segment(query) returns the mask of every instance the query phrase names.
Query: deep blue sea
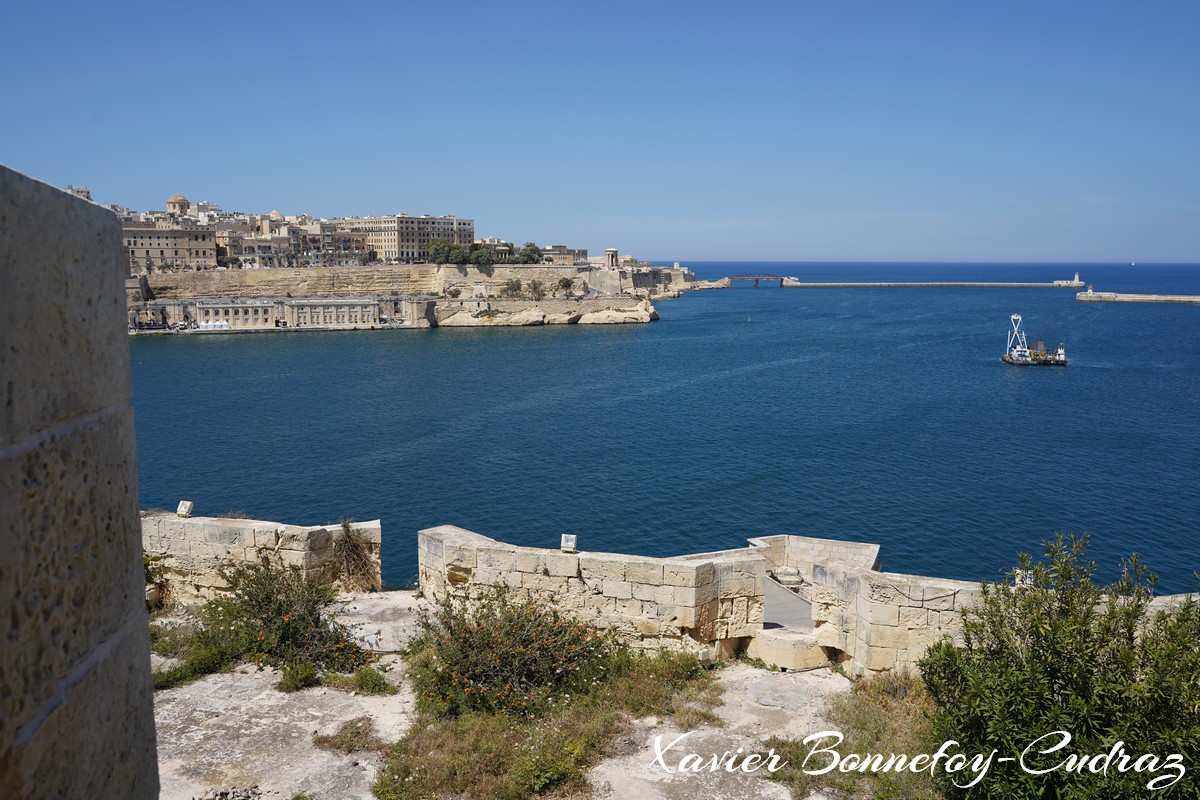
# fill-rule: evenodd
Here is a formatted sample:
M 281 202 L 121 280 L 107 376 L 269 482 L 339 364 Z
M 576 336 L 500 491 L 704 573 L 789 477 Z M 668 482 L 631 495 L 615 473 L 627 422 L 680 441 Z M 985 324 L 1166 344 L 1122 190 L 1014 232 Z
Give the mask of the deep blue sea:
M 512 543 L 555 548 L 563 532 L 577 533 L 581 549 L 667 555 L 743 546 L 748 535 L 791 533 L 880 543 L 884 569 L 973 580 L 995 577 L 1057 531 L 1088 532 L 1103 577 L 1113 577 L 1119 559 L 1135 551 L 1160 577 L 1159 592 L 1196 591 L 1200 552 L 1200 305 L 1077 303 L 1073 289 L 892 288 L 807 290 L 737 284 L 730 290 L 697 292 L 656 304 L 662 320 L 649 325 L 147 337 L 132 339 L 141 506 L 171 508 L 188 498 L 204 516 L 238 510 L 256 518 L 301 524 L 381 518 L 384 528 L 384 580 L 396 586 L 416 579 L 416 530 L 451 523 Z M 691 262 L 701 278 L 760 271 L 812 281 L 1049 281 L 1079 273 L 1099 291 L 1200 294 L 1200 265 L 863 264 Z M 1016 368 L 1000 362 L 1012 313 L 1022 313 L 1029 338 L 1067 345 L 1068 368 Z

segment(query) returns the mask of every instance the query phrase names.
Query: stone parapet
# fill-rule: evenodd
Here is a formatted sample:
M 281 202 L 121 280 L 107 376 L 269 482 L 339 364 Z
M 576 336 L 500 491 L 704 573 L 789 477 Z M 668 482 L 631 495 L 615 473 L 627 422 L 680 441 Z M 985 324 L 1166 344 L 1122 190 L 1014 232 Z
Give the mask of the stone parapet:
M 297 567 L 306 577 L 325 583 L 340 583 L 335 542 L 343 533 L 341 524 L 306 527 L 259 520 L 205 517 L 182 518 L 170 512 L 145 512 L 141 521 L 143 549 L 163 571 L 175 600 L 190 602 L 209 598 L 229 587 L 219 573 L 225 568 L 246 564 L 266 562 Z M 373 585 L 378 589 L 381 579 L 381 521 L 353 522 L 351 528 L 366 546 L 373 565 Z
M 476 597 L 497 586 L 528 596 L 550 600 L 559 608 L 600 627 L 614 630 L 631 647 L 651 652 L 665 650 L 691 652 L 707 660 L 730 657 L 762 629 L 765 560 L 748 548 L 703 556 L 660 558 L 607 553 L 570 553 L 509 545 L 455 526 L 442 526 L 418 532 L 419 581 L 422 592 L 439 599 L 448 593 Z

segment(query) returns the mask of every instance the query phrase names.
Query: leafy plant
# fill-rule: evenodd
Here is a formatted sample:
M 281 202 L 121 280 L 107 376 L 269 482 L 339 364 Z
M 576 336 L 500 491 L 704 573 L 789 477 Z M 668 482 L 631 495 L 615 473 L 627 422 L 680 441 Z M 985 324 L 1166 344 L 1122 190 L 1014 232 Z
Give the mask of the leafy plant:
M 1200 755 L 1200 606 L 1190 599 L 1175 609 L 1154 611 L 1151 605 L 1155 580 L 1133 556 L 1123 564 L 1120 579 L 1105 587 L 1092 582 L 1096 565 L 1086 559 L 1087 536 L 1059 536 L 1045 545 L 1045 561 L 1035 564 L 1030 554 L 1021 554 L 1007 581 L 983 584 L 979 606 L 964 613 L 963 647 L 944 642 L 933 646 L 919 664 L 927 687 L 938 708 L 933 717 L 935 740 L 957 739 L 966 753 L 999 750 L 998 757 L 1024 758 L 1023 766 L 1047 771 L 1035 775 L 1025 769 L 991 769 L 974 789 L 961 789 L 944 779 L 941 786 L 949 797 L 1070 798 L 1141 798 L 1164 786 L 1174 774 L 1169 767 L 1154 773 L 1118 769 L 1119 758 L 1104 772 L 1052 769 L 1070 754 L 1108 754 L 1119 741 L 1131 764 L 1142 754 L 1155 754 L 1160 761 L 1178 753 L 1184 764 L 1194 764 Z M 1061 740 L 1054 731 L 1066 731 L 1073 737 L 1068 747 L 1050 755 L 1022 754 L 1037 737 L 1052 736 L 1041 741 L 1042 749 Z M 1195 795 L 1184 779 L 1163 796 Z M 1157 776 L 1162 783 L 1148 785 Z
M 611 634 L 573 620 L 552 607 L 529 600 L 512 599 L 505 590 L 496 588 L 474 601 L 448 595 L 418 618 L 418 633 L 410 642 L 406 654 L 420 707 L 439 716 L 453 716 L 472 710 L 521 715 L 540 714 L 557 698 L 582 691 L 604 675 L 614 648 Z
M 284 664 L 281 670 L 281 679 L 278 683 L 276 688 L 283 692 L 291 693 L 320 684 L 315 667 L 306 662 L 298 661 Z
M 373 658 L 370 652 L 351 640 L 344 627 L 324 616 L 322 612 L 335 599 L 333 588 L 304 577 L 296 567 L 281 567 L 268 564 L 242 565 L 221 573 L 230 586 L 230 592 L 205 604 L 198 612 L 199 624 L 181 653 L 182 664 L 154 675 L 155 690 L 189 682 L 210 673 L 224 669 L 241 660 L 251 661 L 260 666 L 267 664 L 279 666 L 302 663 L 318 669 L 347 672 L 368 664 Z

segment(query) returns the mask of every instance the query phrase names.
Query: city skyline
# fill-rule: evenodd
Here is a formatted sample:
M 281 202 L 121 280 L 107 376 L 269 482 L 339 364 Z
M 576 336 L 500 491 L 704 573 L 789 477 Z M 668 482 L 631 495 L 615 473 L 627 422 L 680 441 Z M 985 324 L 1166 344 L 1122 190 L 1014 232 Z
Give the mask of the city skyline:
M 303 3 L 191 8 L 135 3 L 112 9 L 77 3 L 28 4 L 5 12 L 12 29 L 23 31 L 0 56 L 10 80 L 10 124 L 0 127 L 0 162 L 57 186 L 86 185 L 98 203 L 154 210 L 174 191 L 233 210 L 318 215 L 451 214 L 476 220 L 476 235 L 603 250 L 607 245 L 658 260 L 934 261 L 1200 261 L 1200 110 L 1190 98 L 1200 78 L 1200 56 L 1191 44 L 1200 28 L 1200 6 L 1178 1 L 1137 8 L 1117 3 L 1006 4 L 1002 9 L 939 3 L 760 4 L 734 11 L 714 4 L 644 7 L 619 2 L 587 10 L 532 2 L 514 8 L 468 3 L 442 8 L 365 3 L 343 16 Z

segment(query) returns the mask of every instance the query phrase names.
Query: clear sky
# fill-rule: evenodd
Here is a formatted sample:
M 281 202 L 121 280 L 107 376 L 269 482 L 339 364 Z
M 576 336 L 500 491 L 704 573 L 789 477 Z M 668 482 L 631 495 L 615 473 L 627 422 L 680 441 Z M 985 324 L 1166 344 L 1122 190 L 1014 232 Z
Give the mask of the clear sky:
M 160 210 L 175 191 L 234 211 L 324 214 L 432 213 L 474 218 L 477 235 L 627 252 L 654 259 L 1200 261 L 1200 1 L 1034 2 L 793 0 L 789 2 L 380 2 L 102 3 L 17 0 L 1 10 L 0 162 L 57 186 L 87 185 L 97 202 Z

